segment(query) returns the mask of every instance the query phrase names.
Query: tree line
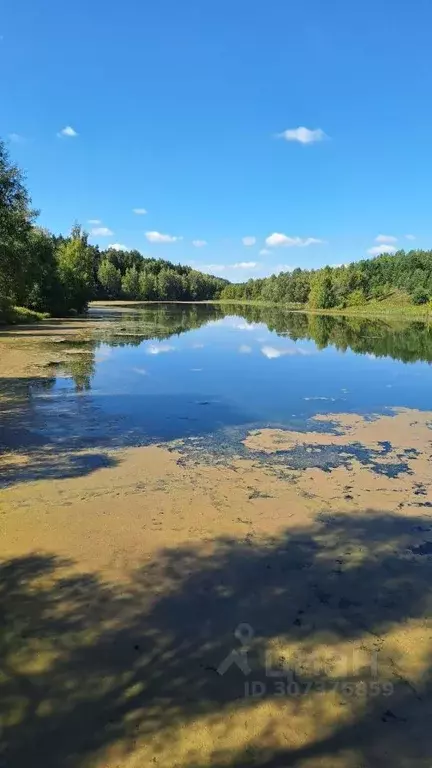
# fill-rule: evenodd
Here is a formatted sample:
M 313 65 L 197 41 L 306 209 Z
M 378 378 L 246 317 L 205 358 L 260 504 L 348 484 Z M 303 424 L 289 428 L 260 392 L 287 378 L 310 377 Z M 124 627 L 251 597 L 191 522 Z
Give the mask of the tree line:
M 37 213 L 32 206 L 20 169 L 11 162 L 5 144 L 0 141 L 0 316 L 6 318 L 15 305 L 39 312 L 60 316 L 83 311 L 91 299 L 182 300 L 202 300 L 218 298 L 227 281 L 202 273 L 187 266 L 176 265 L 162 259 L 145 258 L 136 250 L 101 249 L 88 243 L 88 234 L 78 225 L 74 226 L 69 236 L 57 236 L 35 225 Z
M 145 258 L 136 250 L 101 249 L 88 243 L 88 234 L 78 225 L 74 226 L 69 236 L 57 236 L 35 225 L 37 213 L 33 208 L 19 168 L 11 162 L 4 143 L 0 141 L 0 318 L 7 319 L 9 310 L 16 305 L 40 312 L 61 316 L 83 311 L 91 299 L 170 300 L 194 301 L 215 299 L 232 300 L 255 300 L 278 304 L 292 304 L 317 309 L 343 308 L 363 305 L 372 299 L 381 300 L 390 296 L 397 290 L 407 294 L 412 304 L 424 304 L 432 300 L 432 251 L 414 250 L 382 255 L 350 264 L 313 270 L 296 269 L 267 277 L 236 284 L 163 259 Z
M 224 287 L 220 298 L 232 300 L 255 300 L 276 303 L 302 304 L 314 309 L 344 308 L 364 305 L 371 299 L 380 300 L 385 299 L 397 290 L 408 294 L 411 303 L 421 305 L 432 299 L 432 251 L 412 250 L 407 253 L 401 249 L 393 255 L 383 254 L 374 258 L 336 267 L 326 267 L 316 270 L 303 270 L 299 268 L 261 279 L 252 279 L 242 284 L 230 284 Z

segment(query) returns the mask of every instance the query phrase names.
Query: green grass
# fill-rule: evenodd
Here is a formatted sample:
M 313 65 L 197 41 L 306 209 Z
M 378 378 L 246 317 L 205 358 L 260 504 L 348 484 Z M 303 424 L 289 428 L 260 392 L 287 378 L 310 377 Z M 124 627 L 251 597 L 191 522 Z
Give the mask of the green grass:
M 50 316 L 46 313 L 37 312 L 23 307 L 18 307 L 13 306 L 2 309 L 4 310 L 0 312 L 0 324 L 6 325 L 27 324 L 34 323 L 45 319 Z

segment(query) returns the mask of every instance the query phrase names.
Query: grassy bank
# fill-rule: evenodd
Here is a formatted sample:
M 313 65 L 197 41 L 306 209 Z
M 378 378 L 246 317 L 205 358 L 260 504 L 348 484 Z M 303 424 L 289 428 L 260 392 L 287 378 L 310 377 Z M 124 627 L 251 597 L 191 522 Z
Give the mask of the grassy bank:
M 16 307 L 12 306 L 0 310 L 0 325 L 5 325 L 28 324 L 37 322 L 45 319 L 50 316 L 46 313 L 37 312 L 23 307 Z
M 257 306 L 277 306 L 288 311 L 294 311 L 338 316 L 377 317 L 377 316 L 410 320 L 432 321 L 432 304 L 420 305 L 414 305 L 405 301 L 404 298 L 395 297 L 394 299 L 372 300 L 364 304 L 356 306 L 350 306 L 343 308 L 321 309 L 312 309 L 307 305 L 283 303 L 264 302 L 253 300 L 220 300 L 216 302 L 210 302 L 224 305 L 235 304 Z

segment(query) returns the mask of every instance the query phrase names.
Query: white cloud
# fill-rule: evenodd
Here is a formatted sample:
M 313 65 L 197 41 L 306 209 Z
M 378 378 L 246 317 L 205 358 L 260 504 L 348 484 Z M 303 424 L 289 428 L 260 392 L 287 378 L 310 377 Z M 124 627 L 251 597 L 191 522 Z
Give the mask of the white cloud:
M 287 141 L 295 141 L 304 144 L 308 144 L 321 141 L 327 138 L 323 130 L 319 128 L 312 130 L 301 126 L 295 129 L 288 129 L 279 134 L 278 137 L 286 140 Z
M 249 261 L 251 262 L 244 262 L 236 263 L 231 267 L 234 269 L 255 269 L 258 265 L 258 263 L 253 261 Z
M 389 235 L 386 235 L 380 234 L 375 238 L 375 242 L 380 243 L 386 244 L 391 243 L 396 243 L 397 241 L 397 237 Z
M 242 330 L 250 332 L 255 331 L 260 328 L 261 328 L 261 324 L 257 323 L 240 322 L 236 322 L 234 323 L 230 323 L 229 326 L 237 330 Z
M 275 274 L 283 272 L 291 272 L 296 268 L 291 265 L 285 264 L 279 264 L 272 270 Z
M 77 137 L 78 133 L 70 126 L 65 127 L 59 131 L 57 135 L 60 137 Z
M 13 133 L 8 134 L 8 138 L 10 142 L 15 143 L 24 143 L 25 141 L 25 137 L 20 134 L 12 132 Z
M 241 345 L 239 348 L 239 353 L 244 354 L 249 354 L 252 352 L 252 348 L 250 346 L 246 345 Z
M 139 215 L 145 215 L 147 214 L 147 210 L 143 208 L 134 208 L 133 211 L 134 214 Z
M 267 249 L 263 248 L 265 249 L 263 249 L 259 251 L 259 255 L 262 256 L 271 255 L 271 251 Z
M 148 375 L 148 372 L 143 368 L 132 368 L 133 372 L 134 372 L 141 375 L 146 376 Z
M 373 256 L 379 255 L 383 253 L 395 253 L 397 249 L 394 245 L 388 244 L 381 244 L 383 245 L 372 247 L 367 250 L 367 253 Z
M 169 352 L 174 351 L 174 347 L 167 344 L 151 344 L 145 351 L 147 354 L 156 355 Z
M 201 349 L 205 347 L 206 346 L 202 343 L 194 343 L 193 345 L 192 343 L 192 348 L 195 349 Z
M 278 247 L 282 246 L 287 247 L 306 247 L 310 245 L 323 243 L 322 240 L 313 237 L 301 238 L 297 236 L 293 237 L 280 233 L 275 232 L 266 238 L 266 245 L 272 247 Z
M 407 240 L 412 241 L 416 239 L 416 236 L 412 234 L 406 234 L 405 237 Z
M 181 237 L 176 236 L 172 236 L 168 234 L 163 234 L 156 231 L 150 231 L 146 233 L 146 237 L 149 242 L 156 243 L 172 243 L 182 239 Z
M 192 242 L 193 246 L 197 247 L 198 248 L 203 247 L 207 245 L 207 241 L 203 240 L 193 240 Z
M 287 355 L 308 355 L 309 352 L 300 347 L 281 348 L 277 348 L 269 346 L 263 346 L 261 349 L 262 354 L 269 359 L 275 359 Z
M 102 224 L 102 221 L 98 219 L 90 219 L 89 218 L 88 223 L 92 225 L 97 226 Z
M 96 226 L 98 227 L 93 227 L 90 232 L 90 235 L 94 237 L 106 237 L 111 236 L 115 233 L 107 227 L 101 226 Z
M 214 271 L 225 271 L 227 267 L 225 266 L 227 265 L 217 264 L 210 264 L 206 265 L 203 265 L 202 268 L 203 270 Z
M 256 244 L 256 237 L 252 236 L 246 236 L 242 238 L 242 241 L 243 245 L 248 247 Z
M 126 251 L 130 250 L 125 244 L 117 243 L 112 243 L 107 246 L 107 248 L 112 250 L 119 251 Z

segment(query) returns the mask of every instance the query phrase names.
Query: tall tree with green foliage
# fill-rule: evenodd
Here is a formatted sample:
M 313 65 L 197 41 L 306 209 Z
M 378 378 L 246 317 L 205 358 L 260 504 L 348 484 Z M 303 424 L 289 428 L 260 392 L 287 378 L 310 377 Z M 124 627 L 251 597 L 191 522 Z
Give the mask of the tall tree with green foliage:
M 134 300 L 139 299 L 140 295 L 140 285 L 139 272 L 135 265 L 126 270 L 126 272 L 122 279 L 121 283 L 122 291 L 125 297 Z
M 11 302 L 15 302 L 18 296 L 24 294 L 28 270 L 28 239 L 35 216 L 35 212 L 30 207 L 30 199 L 24 184 L 22 173 L 10 160 L 5 144 L 0 140 L 0 304 L 6 305 Z
M 103 290 L 105 297 L 113 299 L 118 297 L 120 293 L 122 284 L 120 272 L 109 259 L 102 260 L 98 269 L 98 280 Z
M 81 311 L 85 309 L 94 292 L 94 272 L 93 253 L 87 242 L 87 235 L 78 225 L 74 225 L 70 238 L 59 247 L 58 253 L 59 273 L 63 288 L 64 303 L 67 310 L 73 310 Z
M 331 270 L 328 267 L 323 270 L 317 271 L 312 277 L 308 303 L 311 308 L 318 309 L 327 309 L 333 307 L 335 302 L 334 297 L 332 282 Z

